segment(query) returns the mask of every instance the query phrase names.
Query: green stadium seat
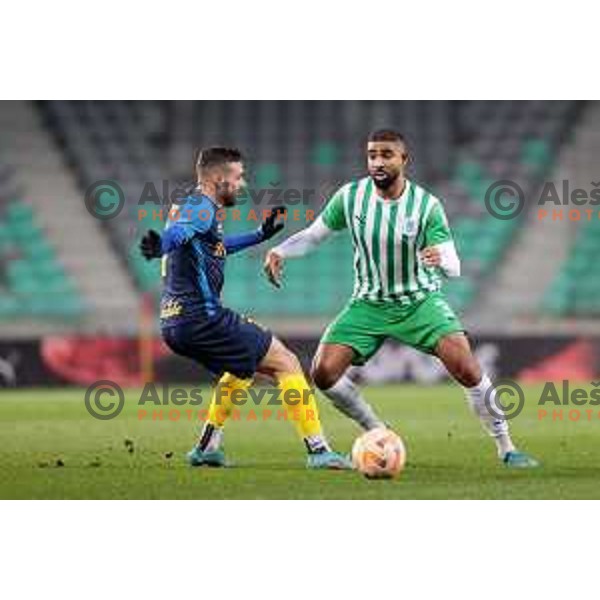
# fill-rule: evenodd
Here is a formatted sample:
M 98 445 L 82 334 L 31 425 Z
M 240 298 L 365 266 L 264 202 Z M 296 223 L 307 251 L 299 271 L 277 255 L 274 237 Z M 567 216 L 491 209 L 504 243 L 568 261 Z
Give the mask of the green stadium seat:
M 548 143 L 543 140 L 529 140 L 523 145 L 521 159 L 524 164 L 531 166 L 537 169 L 543 169 L 549 166 L 552 160 L 552 152 Z
M 455 176 L 456 180 L 464 185 L 468 189 L 470 185 L 479 181 L 484 178 L 484 172 L 479 163 L 467 160 L 463 160 L 456 165 Z
M 5 295 L 5 293 L 0 293 L 0 319 L 9 319 L 19 314 L 20 310 L 19 304 L 17 298 L 13 296 L 9 295 Z
M 274 163 L 264 163 L 257 166 L 255 172 L 256 188 L 271 188 L 273 183 L 277 183 L 281 181 L 281 174 L 280 167 Z
M 586 222 L 581 225 L 568 257 L 562 266 L 555 280 L 547 291 L 542 302 L 542 310 L 551 314 L 573 315 L 580 316 L 594 316 L 600 314 L 600 267 L 598 263 L 598 257 L 600 253 L 600 224 L 593 222 Z
M 34 238 L 29 240 L 22 240 L 21 247 L 23 253 L 33 260 L 42 260 L 48 258 L 55 260 L 55 252 L 48 242 L 42 238 Z
M 3 267 L 5 280 L 8 287 L 7 292 L 0 297 L 0 318 L 39 317 L 76 318 L 85 312 L 85 307 L 73 282 L 66 275 L 44 233 L 35 223 L 33 207 L 25 202 L 17 201 L 7 205 L 4 222 L 0 222 L 0 252 L 5 256 L 10 255 L 11 259 L 4 261 Z M 15 260 L 12 256 L 14 251 L 21 257 Z
M 321 142 L 315 146 L 312 159 L 315 164 L 322 166 L 330 166 L 336 164 L 338 161 L 338 148 L 334 143 L 326 142 Z
M 27 240 L 34 238 L 40 238 L 44 236 L 44 234 L 41 229 L 33 224 L 25 222 L 19 222 L 11 224 L 11 236 L 18 244 L 27 243 Z
M 44 282 L 51 281 L 57 278 L 64 278 L 64 271 L 59 263 L 52 259 L 47 259 L 47 260 L 35 262 L 32 267 L 33 270 L 38 277 Z
M 30 225 L 33 221 L 34 214 L 33 207 L 25 202 L 15 201 L 8 205 L 6 212 L 6 216 L 7 222 L 11 225 L 23 224 Z

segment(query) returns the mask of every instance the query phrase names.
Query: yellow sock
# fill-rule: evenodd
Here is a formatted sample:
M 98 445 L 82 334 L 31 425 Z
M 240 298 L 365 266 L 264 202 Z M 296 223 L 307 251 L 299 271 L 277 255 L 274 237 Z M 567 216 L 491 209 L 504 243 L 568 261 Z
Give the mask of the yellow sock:
M 233 406 L 231 402 L 231 394 L 236 390 L 241 389 L 246 390 L 252 385 L 253 379 L 241 379 L 229 373 L 225 373 L 219 381 L 213 393 L 208 411 L 208 422 L 216 427 L 222 428 L 226 420 L 231 413 Z
M 311 438 L 314 436 L 322 437 L 322 430 L 317 406 L 314 393 L 308 384 L 303 374 L 298 373 L 282 376 L 279 381 L 279 386 L 281 390 L 281 396 L 283 404 L 287 411 L 288 419 L 293 420 L 300 436 L 304 439 Z

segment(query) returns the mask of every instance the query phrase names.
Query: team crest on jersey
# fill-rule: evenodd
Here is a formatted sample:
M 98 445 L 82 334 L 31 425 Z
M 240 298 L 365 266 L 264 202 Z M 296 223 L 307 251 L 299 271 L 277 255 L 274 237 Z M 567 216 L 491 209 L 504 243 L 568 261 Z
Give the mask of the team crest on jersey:
M 416 235 L 417 231 L 418 224 L 415 218 L 410 217 L 405 220 L 403 230 L 405 235 L 413 237 L 412 236 Z
M 220 241 L 215 244 L 215 245 L 213 249 L 213 255 L 217 257 L 225 257 L 226 255 L 226 250 L 224 244 Z

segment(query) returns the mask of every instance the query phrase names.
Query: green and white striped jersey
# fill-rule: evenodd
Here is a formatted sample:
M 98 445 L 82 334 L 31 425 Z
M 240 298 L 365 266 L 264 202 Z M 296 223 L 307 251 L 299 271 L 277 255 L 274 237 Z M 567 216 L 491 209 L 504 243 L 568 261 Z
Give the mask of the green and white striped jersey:
M 371 178 L 367 177 L 345 185 L 337 191 L 328 203 L 321 215 L 326 226 L 333 230 L 349 229 L 353 241 L 355 281 L 353 298 L 381 301 L 407 302 L 420 299 L 428 292 L 440 289 L 442 277 L 439 268 L 425 268 L 418 259 L 417 254 L 423 248 L 452 240 L 452 236 L 443 207 L 440 200 L 413 182 L 406 180 L 406 186 L 400 198 L 393 200 L 386 200 L 379 196 Z

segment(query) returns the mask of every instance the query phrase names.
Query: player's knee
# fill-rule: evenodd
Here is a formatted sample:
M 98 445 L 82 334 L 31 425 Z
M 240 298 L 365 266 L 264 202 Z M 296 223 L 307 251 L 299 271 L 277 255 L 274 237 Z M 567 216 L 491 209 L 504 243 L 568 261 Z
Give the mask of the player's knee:
M 471 351 L 467 337 L 462 335 L 450 335 L 445 337 L 440 340 L 436 353 L 442 361 L 451 375 L 462 385 L 466 387 L 472 387 L 480 383 L 482 374 L 481 369 L 477 360 Z
M 252 385 L 252 378 L 242 379 L 232 374 L 233 373 L 225 372 L 219 380 L 217 385 L 221 389 L 221 393 L 230 393 L 236 389 L 247 388 Z
M 454 372 L 454 376 L 461 385 L 468 387 L 473 387 L 479 384 L 481 380 L 481 370 L 476 360 L 472 359 L 466 359 L 458 363 Z
M 333 369 L 329 368 L 327 364 L 320 361 L 318 361 L 311 366 L 311 377 L 315 385 L 318 389 L 325 390 L 330 388 L 336 383 L 340 376 Z
M 280 355 L 281 370 L 288 373 L 296 373 L 302 371 L 302 367 L 299 360 L 295 354 L 286 348 Z

